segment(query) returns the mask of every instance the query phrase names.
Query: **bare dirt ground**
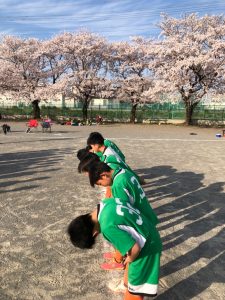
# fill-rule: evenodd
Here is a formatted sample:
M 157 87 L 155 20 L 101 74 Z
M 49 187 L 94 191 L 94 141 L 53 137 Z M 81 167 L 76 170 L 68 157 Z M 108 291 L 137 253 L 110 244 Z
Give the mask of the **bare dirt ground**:
M 100 131 L 104 136 L 115 141 L 125 154 L 129 165 L 146 179 L 145 191 L 161 222 L 158 227 L 164 244 L 161 265 L 161 275 L 158 300 L 168 300 L 207 299 L 214 300 L 225 299 L 225 208 L 225 138 L 216 138 L 216 133 L 221 133 L 221 129 L 188 128 L 169 125 L 109 125 L 76 127 L 53 125 L 53 133 L 34 132 L 29 134 L 25 134 L 25 123 L 10 123 L 13 132 L 5 136 L 0 131 L 0 243 L 1 259 L 0 264 L 1 300 L 81 300 L 88 299 L 109 300 L 123 300 L 122 294 L 114 294 L 108 290 L 107 284 L 113 277 L 122 278 L 123 271 L 104 271 L 99 268 L 103 261 L 102 253 L 107 249 L 101 237 L 93 250 L 83 251 L 74 248 L 68 240 L 66 229 L 69 222 L 77 215 L 91 211 L 98 202 L 97 189 L 90 188 L 87 177 L 77 173 L 78 161 L 76 157 L 77 150 L 85 146 L 86 138 L 91 131 Z

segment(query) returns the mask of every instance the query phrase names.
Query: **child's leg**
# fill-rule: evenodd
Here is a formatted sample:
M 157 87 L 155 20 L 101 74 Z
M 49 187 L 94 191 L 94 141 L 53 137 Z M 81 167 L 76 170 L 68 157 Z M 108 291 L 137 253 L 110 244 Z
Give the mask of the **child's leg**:
M 127 288 L 128 284 L 128 268 L 129 264 L 126 264 L 124 274 L 124 284 Z
M 129 293 L 128 288 L 125 293 L 125 295 L 124 300 L 143 300 L 144 298 L 144 296 L 136 295 L 132 295 L 134 294 Z M 126 264 L 124 275 L 124 284 L 127 288 L 128 286 L 128 272 L 129 264 Z
M 130 291 L 126 290 L 124 298 L 124 300 L 143 300 L 144 298 L 144 296 L 136 295 L 130 293 L 128 292 Z

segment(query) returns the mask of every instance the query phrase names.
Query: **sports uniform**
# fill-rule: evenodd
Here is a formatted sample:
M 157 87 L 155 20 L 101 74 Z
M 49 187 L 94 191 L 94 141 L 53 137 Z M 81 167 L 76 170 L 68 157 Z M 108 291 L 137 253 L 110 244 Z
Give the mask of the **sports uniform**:
M 144 191 L 141 186 L 139 182 L 132 172 L 129 171 L 121 168 L 116 170 L 115 170 L 112 176 L 112 184 L 111 188 L 113 197 L 116 198 L 120 198 L 123 203 L 126 202 L 130 203 L 132 205 L 136 208 L 140 210 L 142 214 L 143 214 L 150 220 L 152 224 L 156 225 L 158 223 L 158 219 L 156 215 L 150 205 Z
M 136 241 L 141 249 L 141 250 L 137 258 L 129 264 L 128 273 L 128 291 L 133 294 L 148 295 L 153 295 L 157 294 L 158 283 L 160 262 L 160 256 L 162 247 L 160 237 L 157 230 L 146 216 L 127 202 L 127 203 L 122 202 L 119 198 L 109 198 L 111 199 L 106 199 L 100 202 L 100 207 L 98 217 L 101 232 L 106 239 L 117 249 L 124 255 L 133 247 Z
M 121 159 L 125 162 L 125 156 L 116 144 L 110 140 L 106 139 L 104 139 L 104 144 L 106 147 L 110 147 L 111 148 L 118 154 Z
M 106 163 L 111 169 L 116 170 L 121 168 L 129 170 L 137 179 L 139 182 L 139 178 L 137 174 L 125 163 L 122 159 L 111 147 L 107 147 L 100 158 L 100 161 Z
M 104 146 L 107 148 L 111 148 L 113 151 L 113 156 L 116 152 L 116 156 L 120 158 L 119 159 L 123 161 L 124 163 L 125 161 L 125 156 L 115 143 L 114 143 L 111 141 L 107 139 L 104 139 Z M 104 154 L 100 151 L 94 153 L 99 156 L 101 158 Z

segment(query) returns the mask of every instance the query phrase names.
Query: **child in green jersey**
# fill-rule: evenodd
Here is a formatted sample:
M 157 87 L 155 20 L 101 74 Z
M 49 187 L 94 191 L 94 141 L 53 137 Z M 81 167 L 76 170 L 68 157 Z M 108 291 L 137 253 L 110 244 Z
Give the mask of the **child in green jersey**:
M 128 274 L 127 273 L 128 280 L 125 284 L 127 288 L 125 294 L 124 300 L 142 300 L 145 296 L 155 296 L 157 293 L 159 276 L 160 260 L 162 246 L 159 234 L 156 228 L 146 216 L 128 203 L 123 202 L 118 198 L 109 198 L 101 201 L 97 208 L 92 213 L 80 216 L 73 220 L 68 227 L 68 234 L 73 245 L 82 249 L 90 248 L 94 245 L 96 237 L 99 233 L 124 255 L 125 259 L 124 264 L 127 266 Z
M 125 162 L 125 156 L 119 148 L 115 143 L 108 139 L 106 139 L 98 132 L 91 132 L 87 140 L 87 145 L 91 146 L 94 151 L 97 155 L 102 156 L 102 154 L 107 147 L 110 147 L 118 156 L 121 160 Z
M 115 170 L 111 168 L 106 164 L 102 162 L 94 162 L 89 169 L 89 178 L 91 186 L 94 187 L 95 185 L 107 187 L 107 186 L 111 186 L 112 194 L 113 197 L 122 199 L 123 202 L 128 202 L 132 205 L 137 208 L 150 219 L 151 223 L 155 225 L 158 223 L 158 219 L 156 215 L 150 205 L 144 191 L 136 177 L 128 170 L 120 168 Z
M 133 174 L 141 184 L 144 184 L 144 180 L 139 177 L 125 162 L 125 157 L 123 153 L 121 151 L 116 145 L 116 144 L 109 140 L 103 138 L 101 134 L 97 132 L 92 132 L 94 133 L 91 133 L 87 141 L 88 146 L 92 147 L 93 152 L 99 156 L 100 160 L 101 161 L 107 164 L 110 168 L 115 170 L 119 168 L 127 169 L 131 172 L 133 173 Z
M 114 170 L 110 168 L 107 164 L 100 162 L 94 162 L 89 169 L 89 178 L 91 186 L 95 185 L 106 187 L 110 186 L 111 188 L 112 197 L 122 199 L 123 202 L 128 202 L 136 208 L 140 210 L 151 222 L 155 226 L 157 225 L 158 219 L 147 199 L 146 195 L 139 182 L 132 172 L 121 168 Z M 118 250 L 118 249 L 113 254 L 115 262 L 120 263 L 124 259 Z M 102 264 L 102 269 L 110 269 L 114 267 L 114 262 L 110 263 Z
M 90 150 L 86 148 L 83 149 L 80 149 L 77 153 L 77 157 L 80 161 L 80 162 L 78 166 L 78 172 L 80 173 L 84 173 L 88 174 L 91 164 L 97 161 L 101 161 L 100 160 L 99 156 L 94 153 L 88 151 Z M 107 198 L 111 197 L 111 188 L 109 187 L 105 187 L 107 188 L 102 188 L 100 193 L 101 195 L 101 199 L 103 198 Z

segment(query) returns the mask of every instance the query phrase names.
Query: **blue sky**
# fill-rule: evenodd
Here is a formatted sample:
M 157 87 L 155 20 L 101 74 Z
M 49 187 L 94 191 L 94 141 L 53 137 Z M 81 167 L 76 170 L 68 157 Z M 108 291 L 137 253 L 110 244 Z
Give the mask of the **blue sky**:
M 199 16 L 207 14 L 224 14 L 225 10 L 225 0 L 133 0 L 42 0 L 38 1 L 34 0 L 0 0 L 0 34 L 15 35 L 24 38 L 34 37 L 40 39 L 47 39 L 61 32 L 66 31 L 72 32 L 81 29 L 86 29 L 92 32 L 98 33 L 112 41 L 129 40 L 129 37 L 139 35 L 147 37 L 158 37 L 159 31 L 156 25 L 160 20 L 160 13 L 164 12 L 174 17 L 180 17 L 182 14 L 196 12 Z

